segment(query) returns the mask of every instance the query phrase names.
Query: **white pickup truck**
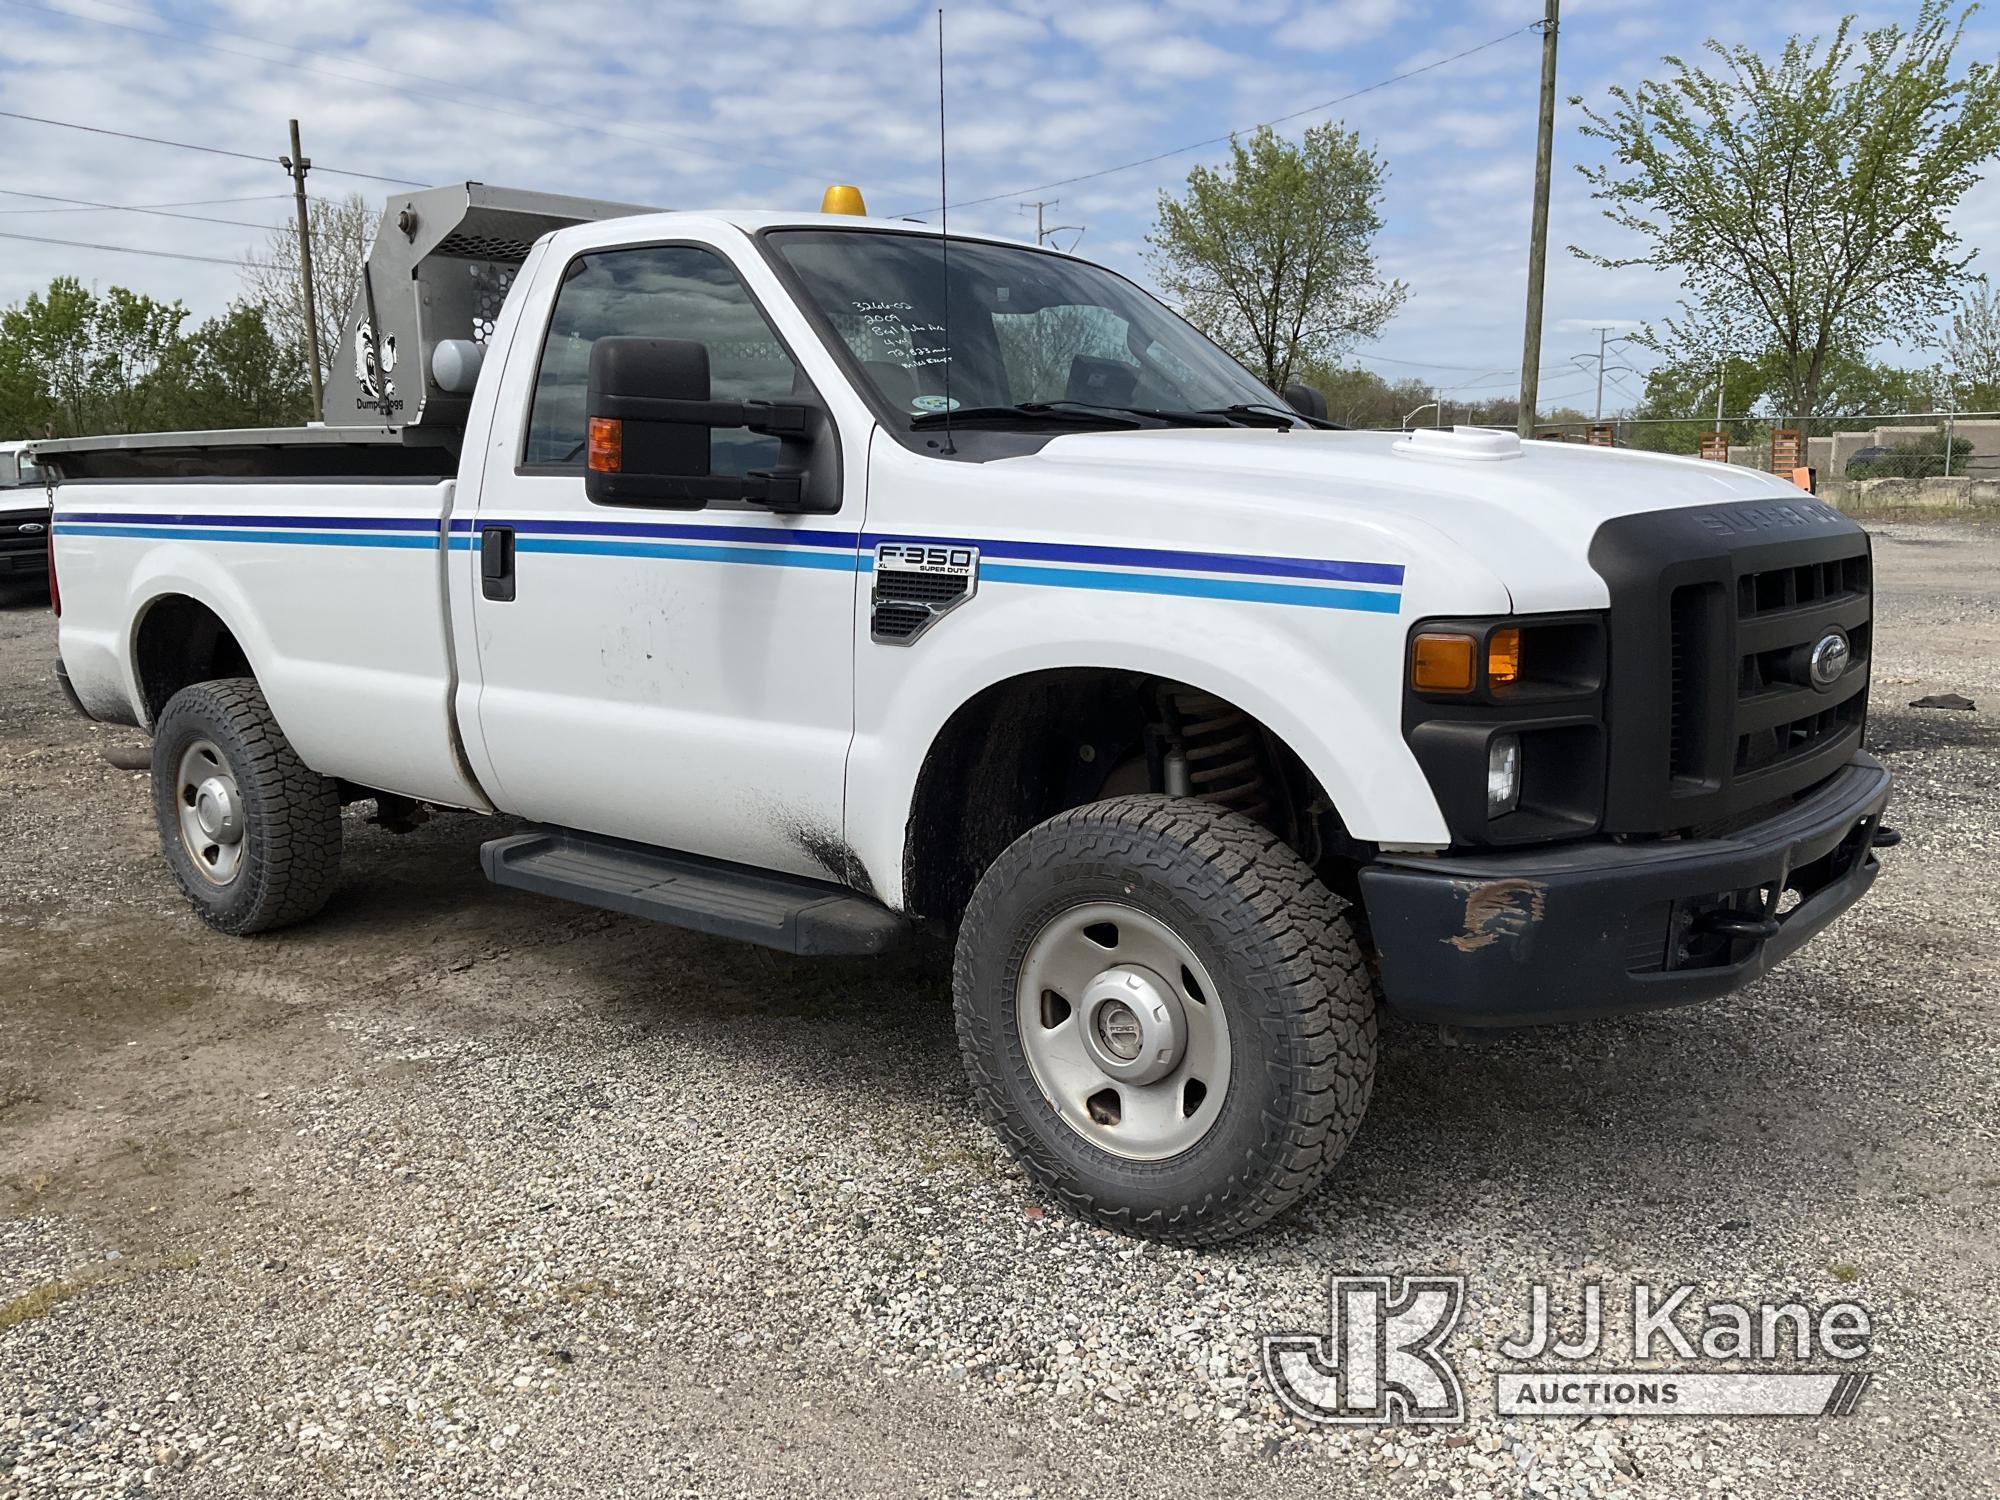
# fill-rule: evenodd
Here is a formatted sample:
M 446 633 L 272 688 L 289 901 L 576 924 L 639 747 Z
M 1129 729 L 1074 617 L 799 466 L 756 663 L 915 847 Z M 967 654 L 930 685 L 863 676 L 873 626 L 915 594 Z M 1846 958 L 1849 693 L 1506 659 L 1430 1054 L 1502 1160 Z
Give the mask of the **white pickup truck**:
M 840 214 L 648 212 L 471 186 L 392 201 L 344 339 L 326 427 L 50 442 L 62 677 L 83 713 L 151 730 L 156 817 L 168 865 L 204 920 L 248 934 L 311 916 L 337 889 L 343 803 L 453 807 L 527 820 L 483 848 L 492 880 L 804 953 L 875 953 L 922 921 L 956 929 L 955 1004 L 965 1066 L 995 1128 L 1053 1198 L 1120 1230 L 1209 1243 L 1263 1224 L 1327 1175 L 1362 1119 L 1375 1062 L 1377 1008 L 1466 1027 L 1551 1022 L 1722 996 L 1760 975 L 1852 904 L 1876 877 L 1889 777 L 1863 750 L 1872 597 L 1868 536 L 1836 511 L 1774 478 L 1727 465 L 1454 431 L 1395 434 L 1332 431 L 1306 390 L 1280 400 L 1161 303 L 1105 268 L 1031 246 Z

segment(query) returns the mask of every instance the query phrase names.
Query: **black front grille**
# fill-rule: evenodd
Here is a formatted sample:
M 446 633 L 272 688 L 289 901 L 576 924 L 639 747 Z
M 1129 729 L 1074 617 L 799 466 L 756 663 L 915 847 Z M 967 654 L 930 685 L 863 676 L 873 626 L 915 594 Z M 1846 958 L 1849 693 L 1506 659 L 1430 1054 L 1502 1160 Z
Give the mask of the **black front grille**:
M 1605 827 L 1617 833 L 1669 833 L 1732 822 L 1747 810 L 1770 806 L 1829 776 L 1859 747 L 1866 711 L 1872 604 L 1867 534 L 1837 511 L 1802 497 L 1801 501 L 1717 511 L 1668 511 L 1625 517 L 1599 528 L 1590 556 L 1611 590 L 1610 762 Z M 1815 645 L 1838 631 L 1850 651 L 1845 673 L 1827 687 L 1814 684 L 1809 671 Z
M 1741 576 L 1737 585 L 1737 609 L 1739 618 L 1747 619 L 1811 605 L 1867 596 L 1870 588 L 1869 559 L 1865 555 L 1773 568 Z
M 17 517 L 8 519 L 0 519 L 0 549 L 11 551 L 40 549 L 45 546 L 48 527 L 48 520 Z

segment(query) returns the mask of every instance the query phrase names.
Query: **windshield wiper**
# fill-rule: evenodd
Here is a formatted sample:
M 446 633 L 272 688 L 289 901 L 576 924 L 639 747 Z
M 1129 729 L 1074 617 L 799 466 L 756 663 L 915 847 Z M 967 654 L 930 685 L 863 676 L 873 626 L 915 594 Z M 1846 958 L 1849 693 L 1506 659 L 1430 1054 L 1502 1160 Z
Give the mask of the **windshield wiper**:
M 1205 409 L 1199 414 L 1233 418 L 1247 425 L 1253 425 L 1288 428 L 1307 424 L 1307 419 L 1289 409 L 1263 403 L 1235 403 L 1224 407 Z
M 913 416 L 909 422 L 912 429 L 937 427 L 956 422 L 975 422 L 999 419 L 1023 419 L 1135 428 L 1142 425 L 1128 409 L 1095 406 L 1069 401 L 1054 401 L 963 407 L 955 410 L 926 412 Z

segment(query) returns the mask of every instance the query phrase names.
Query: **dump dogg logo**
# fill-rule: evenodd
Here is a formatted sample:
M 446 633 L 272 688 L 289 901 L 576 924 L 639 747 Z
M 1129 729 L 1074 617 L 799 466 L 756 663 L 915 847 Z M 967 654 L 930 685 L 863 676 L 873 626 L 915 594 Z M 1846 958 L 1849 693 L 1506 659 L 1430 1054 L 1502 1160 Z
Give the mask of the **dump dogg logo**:
M 393 333 L 378 339 L 370 323 L 362 320 L 356 327 L 354 338 L 354 370 L 361 395 L 357 400 L 357 408 L 377 410 L 386 415 L 402 407 L 392 375 L 397 363 L 397 343 Z
M 1393 1421 L 1457 1424 L 1465 1420 L 1464 1394 L 1457 1372 L 1441 1350 L 1463 1311 L 1465 1281 L 1462 1276 L 1412 1276 L 1403 1278 L 1399 1295 L 1393 1292 L 1390 1277 L 1333 1274 L 1330 1278 L 1330 1335 L 1295 1333 L 1265 1337 L 1261 1348 L 1265 1372 L 1283 1405 L 1296 1416 L 1312 1422 L 1378 1423 Z

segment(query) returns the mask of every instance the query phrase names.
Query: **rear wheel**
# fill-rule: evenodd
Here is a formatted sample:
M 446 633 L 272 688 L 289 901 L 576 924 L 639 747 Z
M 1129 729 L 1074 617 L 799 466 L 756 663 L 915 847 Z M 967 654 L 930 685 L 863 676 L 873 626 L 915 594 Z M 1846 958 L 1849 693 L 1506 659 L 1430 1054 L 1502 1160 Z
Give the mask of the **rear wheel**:
M 338 880 L 341 832 L 338 784 L 307 769 L 289 745 L 253 679 L 228 679 L 195 684 L 173 695 L 156 724 L 152 758 L 152 790 L 158 828 L 167 862 L 197 913 L 211 926 L 230 934 L 248 934 L 294 923 L 314 914 L 325 904 Z
M 1339 1159 L 1364 1114 L 1373 1074 L 1375 1029 L 1372 983 L 1337 901 L 1297 855 L 1260 824 L 1201 802 L 1148 795 L 1119 798 L 1066 812 L 1031 830 L 1001 855 L 980 882 L 961 927 L 953 980 L 961 1050 L 976 1092 L 997 1131 L 1040 1184 L 1083 1216 L 1130 1232 L 1189 1242 L 1223 1241 L 1259 1227 L 1313 1188 Z

